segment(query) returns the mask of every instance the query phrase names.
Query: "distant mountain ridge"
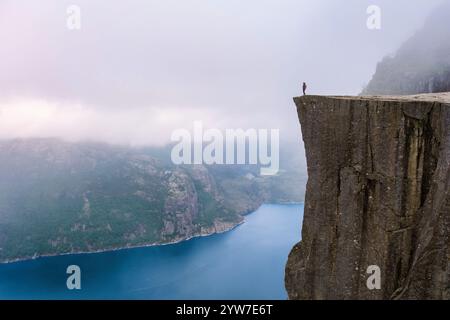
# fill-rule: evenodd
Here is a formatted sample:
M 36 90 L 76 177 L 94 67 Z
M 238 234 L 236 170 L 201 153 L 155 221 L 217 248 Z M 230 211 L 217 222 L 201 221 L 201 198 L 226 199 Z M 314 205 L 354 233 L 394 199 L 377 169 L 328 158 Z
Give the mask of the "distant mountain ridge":
M 427 20 L 423 28 L 417 32 L 414 36 L 404 43 L 393 57 L 385 57 L 377 66 L 376 71 L 372 79 L 362 93 L 362 95 L 389 95 L 408 94 L 431 93 L 446 92 L 450 91 L 450 3 L 447 2 L 434 11 Z
M 147 148 L 129 148 L 97 143 L 70 143 L 55 139 L 0 140 L 0 262 L 57 254 L 100 251 L 129 247 L 176 242 L 190 238 L 229 230 L 244 221 L 242 215 L 253 211 L 265 202 L 294 202 L 302 200 L 301 187 L 292 190 L 291 183 L 299 174 L 283 173 L 275 177 L 261 177 L 256 174 L 257 168 L 242 166 L 176 166 L 171 164 L 167 149 L 157 151 Z

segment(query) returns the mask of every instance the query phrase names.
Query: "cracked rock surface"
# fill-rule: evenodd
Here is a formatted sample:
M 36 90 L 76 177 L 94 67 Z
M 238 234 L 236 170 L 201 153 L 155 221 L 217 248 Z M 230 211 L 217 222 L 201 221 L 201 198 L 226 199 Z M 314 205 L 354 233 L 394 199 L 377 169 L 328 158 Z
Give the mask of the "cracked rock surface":
M 342 97 L 307 96 L 295 98 L 306 151 L 309 179 L 307 185 L 302 240 L 291 251 L 286 268 L 285 282 L 290 299 L 450 299 L 449 271 L 450 252 L 449 248 L 450 208 L 450 93 L 409 96 L 388 96 Z M 367 269 L 374 264 L 381 269 L 381 289 L 369 290 L 366 284 L 368 278 Z

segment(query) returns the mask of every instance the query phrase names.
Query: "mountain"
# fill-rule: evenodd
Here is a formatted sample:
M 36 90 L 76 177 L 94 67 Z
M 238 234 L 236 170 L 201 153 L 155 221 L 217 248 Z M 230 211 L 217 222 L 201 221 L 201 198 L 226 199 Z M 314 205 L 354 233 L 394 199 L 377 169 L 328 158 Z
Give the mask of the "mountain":
M 242 215 L 253 211 L 265 202 L 302 201 L 300 186 L 294 193 L 286 182 L 305 181 L 300 172 L 285 172 L 273 177 L 259 177 L 257 167 L 243 166 L 174 166 L 170 160 L 170 148 L 130 148 L 97 143 L 70 143 L 55 139 L 21 139 L 0 141 L 0 262 L 57 254 L 100 251 L 145 245 L 171 243 L 203 235 L 229 230 L 244 221 Z
M 427 20 L 423 28 L 401 46 L 397 53 L 391 57 L 385 57 L 378 65 L 375 73 L 372 79 L 362 93 L 364 95 L 391 95 L 445 92 L 450 91 L 450 3 L 447 2 L 434 11 Z
M 295 98 L 305 144 L 309 179 L 307 186 L 304 217 L 301 242 L 292 249 L 286 268 L 286 288 L 291 299 L 450 299 L 450 93 L 412 96 L 366 97 L 334 97 L 308 96 Z M 375 277 L 378 268 L 379 288 Z

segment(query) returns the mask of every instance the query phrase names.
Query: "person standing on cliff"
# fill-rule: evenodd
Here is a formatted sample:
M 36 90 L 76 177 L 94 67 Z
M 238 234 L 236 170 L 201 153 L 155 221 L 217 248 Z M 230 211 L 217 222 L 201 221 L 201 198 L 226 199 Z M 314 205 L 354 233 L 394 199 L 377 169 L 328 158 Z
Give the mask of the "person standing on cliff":
M 306 82 L 303 82 L 303 88 L 302 86 L 303 92 L 304 97 L 306 94 L 307 85 Z

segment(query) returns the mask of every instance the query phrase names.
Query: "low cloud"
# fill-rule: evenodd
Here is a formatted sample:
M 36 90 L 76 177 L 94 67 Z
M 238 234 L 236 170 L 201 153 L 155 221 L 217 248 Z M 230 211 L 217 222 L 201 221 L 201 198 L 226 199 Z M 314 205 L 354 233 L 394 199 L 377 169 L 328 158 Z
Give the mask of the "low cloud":
M 394 52 L 406 38 L 419 28 L 428 14 L 439 1 L 376 0 L 382 11 L 382 29 L 372 32 L 366 28 L 367 8 L 373 1 L 349 0 L 247 0 L 208 1 L 200 0 L 135 0 L 116 2 L 103 0 L 51 1 L 4 0 L 0 5 L 0 138 L 56 136 L 69 140 L 96 140 L 125 144 L 163 144 L 168 142 L 172 131 L 181 127 L 190 127 L 196 119 L 211 127 L 224 128 L 280 128 L 281 140 L 300 141 L 300 132 L 292 97 L 301 93 L 300 84 L 306 80 L 309 94 L 357 94 L 371 77 L 377 62 L 388 53 Z M 74 4 L 81 8 L 81 29 L 77 31 L 67 29 L 67 7 Z
M 169 143 L 172 131 L 198 119 L 202 118 L 211 124 L 216 117 L 212 114 L 208 115 L 206 110 L 196 109 L 188 110 L 184 113 L 180 113 L 178 108 L 160 108 L 156 107 L 125 110 L 111 110 L 91 107 L 81 104 L 60 103 L 50 102 L 43 100 L 14 100 L 0 104 L 0 138 L 6 139 L 10 138 L 59 137 L 69 141 L 84 141 L 89 140 L 104 141 L 116 144 L 135 145 L 163 145 Z

